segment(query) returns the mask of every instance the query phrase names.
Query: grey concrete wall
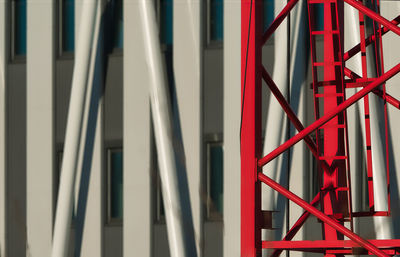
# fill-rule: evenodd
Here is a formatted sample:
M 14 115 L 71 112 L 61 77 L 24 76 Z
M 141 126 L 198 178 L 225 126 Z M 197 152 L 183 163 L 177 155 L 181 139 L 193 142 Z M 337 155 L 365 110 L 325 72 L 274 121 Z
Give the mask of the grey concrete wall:
M 26 65 L 23 61 L 22 63 L 8 64 L 7 106 L 7 186 L 7 233 L 7 247 L 9 256 L 21 257 L 25 256 L 26 242 L 26 150 Z

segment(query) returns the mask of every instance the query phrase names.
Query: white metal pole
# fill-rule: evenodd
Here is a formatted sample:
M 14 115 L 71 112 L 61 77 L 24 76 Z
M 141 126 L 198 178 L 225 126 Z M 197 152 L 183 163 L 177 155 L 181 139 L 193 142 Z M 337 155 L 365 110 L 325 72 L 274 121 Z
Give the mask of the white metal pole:
M 385 149 L 383 147 L 384 141 L 385 143 L 383 132 L 380 128 L 384 122 L 382 121 L 383 107 L 383 103 L 373 94 L 369 94 L 370 121 L 372 162 L 375 211 L 388 211 L 388 204 L 386 181 Z M 358 12 L 351 7 L 345 6 L 345 16 L 349 29 L 346 30 L 346 36 L 349 47 L 351 47 L 360 41 L 358 23 Z M 374 223 L 376 236 L 380 239 L 386 239 L 393 238 L 393 231 L 391 217 L 374 217 Z M 370 77 L 376 77 L 376 67 L 373 65 L 374 61 L 373 49 L 371 45 L 367 50 L 367 69 Z M 361 55 L 359 54 L 351 59 L 352 64 L 351 68 L 360 75 L 362 70 L 361 65 Z M 365 135 L 366 131 L 365 130 L 363 106 L 362 102 L 359 102 L 359 113 L 361 124 L 362 134 Z M 365 149 L 365 138 L 363 135 L 362 143 L 364 147 L 361 149 Z M 355 183 L 355 187 L 360 187 L 359 183 Z M 356 195 L 355 199 L 362 199 Z
M 57 205 L 54 230 L 53 238 L 52 257 L 66 257 L 68 252 L 70 228 L 72 209 L 72 201 L 74 193 L 74 185 L 78 161 L 79 149 L 79 144 L 81 135 L 84 106 L 87 86 L 90 62 L 91 50 L 94 39 L 93 38 L 95 25 L 96 9 L 98 0 L 84 0 L 81 21 L 81 25 L 79 33 L 79 40 L 76 47 L 75 62 L 67 123 L 64 151 L 61 171 L 60 182 Z
M 165 70 L 162 65 L 161 47 L 158 37 L 156 21 L 154 11 L 153 2 L 148 0 L 141 0 L 141 16 L 143 29 L 145 50 L 150 77 L 150 98 L 152 110 L 152 117 L 154 126 L 162 188 L 166 218 L 170 251 L 172 257 L 189 256 L 188 249 L 195 249 L 195 245 L 189 245 L 195 242 L 186 239 L 195 237 L 192 235 L 187 235 L 188 231 L 185 229 L 183 221 L 191 218 L 184 215 L 190 215 L 182 210 L 181 199 L 178 184 L 177 169 L 175 161 L 173 145 L 172 119 L 167 87 Z

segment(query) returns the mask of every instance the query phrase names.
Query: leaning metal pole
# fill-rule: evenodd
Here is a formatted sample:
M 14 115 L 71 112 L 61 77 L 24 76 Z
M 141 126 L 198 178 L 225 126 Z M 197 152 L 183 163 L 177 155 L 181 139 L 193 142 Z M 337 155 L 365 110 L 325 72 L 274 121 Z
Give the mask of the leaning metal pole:
M 147 63 L 150 76 L 150 97 L 157 150 L 160 174 L 162 185 L 163 200 L 165 208 L 168 237 L 170 252 L 172 257 L 191 256 L 196 253 L 194 242 L 189 238 L 194 238 L 193 235 L 188 235 L 189 231 L 184 226 L 184 220 L 191 219 L 189 210 L 187 211 L 188 206 L 183 206 L 179 190 L 179 186 L 173 146 L 173 137 L 171 107 L 170 106 L 167 87 L 165 70 L 162 65 L 161 47 L 158 37 L 156 21 L 154 11 L 153 2 L 148 0 L 141 0 L 141 15 L 145 49 L 147 58 Z
M 52 257 L 65 257 L 68 252 L 68 248 L 70 229 L 75 180 L 78 162 L 79 148 L 82 126 L 85 98 L 87 90 L 91 50 L 92 45 L 95 40 L 93 37 L 94 33 L 97 4 L 97 0 L 83 0 L 83 4 L 80 30 L 76 49 L 75 62 L 73 74 L 71 94 L 67 122 L 65 142 L 63 158 L 60 177 L 60 181 L 57 205 L 54 230 L 52 252 Z

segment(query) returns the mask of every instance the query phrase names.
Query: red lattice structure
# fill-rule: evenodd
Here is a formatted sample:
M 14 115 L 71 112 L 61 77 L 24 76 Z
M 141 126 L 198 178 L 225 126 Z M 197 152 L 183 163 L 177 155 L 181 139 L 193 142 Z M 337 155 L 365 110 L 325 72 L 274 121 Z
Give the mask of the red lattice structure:
M 374 204 L 370 125 L 368 96 L 371 92 L 382 98 L 385 106 L 384 111 L 386 134 L 386 147 L 388 142 L 386 105 L 391 104 L 400 110 L 400 101 L 386 93 L 385 82 L 400 71 L 400 63 L 384 73 L 383 67 L 382 36 L 390 30 L 400 36 L 400 29 L 396 26 L 400 21 L 400 16 L 390 21 L 379 15 L 379 0 L 374 0 L 374 10 L 369 9 L 358 0 L 307 0 L 308 11 L 315 119 L 311 125 L 304 127 L 278 88 L 268 72 L 261 63 L 262 48 L 299 0 L 289 0 L 286 5 L 265 32 L 262 31 L 262 0 L 242 0 L 242 53 L 242 113 L 241 136 L 241 257 L 261 256 L 261 249 L 274 249 L 272 256 L 279 256 L 283 250 L 292 250 L 319 253 L 329 256 L 340 256 L 352 254 L 367 254 L 379 256 L 392 256 L 400 253 L 400 239 L 382 240 L 367 240 L 354 233 L 352 223 L 353 217 L 368 216 L 390 216 L 389 173 L 387 168 L 388 211 L 374 211 Z M 322 185 L 320 191 L 310 203 L 306 201 L 262 173 L 262 167 L 301 140 L 305 142 L 318 163 Z M 351 202 L 350 177 L 346 109 L 360 99 L 364 99 L 364 118 L 366 134 L 369 212 L 353 212 Z M 262 158 L 261 90 L 263 79 L 296 129 L 299 133 Z M 304 209 L 303 213 L 281 241 L 261 241 L 261 229 L 269 229 L 266 219 L 271 216 L 261 209 L 261 183 L 264 183 Z M 360 43 L 345 53 L 343 49 L 343 4 L 348 4 L 359 11 Z M 323 240 L 313 241 L 291 241 L 310 215 L 314 215 L 322 222 Z M 366 46 L 374 44 L 376 68 L 376 78 L 369 78 L 367 74 Z M 362 61 L 362 74 L 358 75 L 345 66 L 347 60 L 360 52 Z M 323 5 L 324 15 L 323 29 L 317 30 L 314 8 L 318 4 Z M 364 15 L 374 20 L 374 31 L 371 35 L 365 36 Z M 322 37 L 324 48 L 322 58 L 317 55 L 315 40 L 316 35 Z M 346 97 L 345 88 L 361 88 L 353 96 Z M 389 167 L 388 149 L 386 148 L 386 168 Z M 314 141 L 311 136 L 314 131 L 320 140 Z M 323 69 L 323 77 L 319 78 L 317 69 Z M 344 226 L 347 221 L 351 226 Z M 320 210 L 315 207 L 320 204 Z

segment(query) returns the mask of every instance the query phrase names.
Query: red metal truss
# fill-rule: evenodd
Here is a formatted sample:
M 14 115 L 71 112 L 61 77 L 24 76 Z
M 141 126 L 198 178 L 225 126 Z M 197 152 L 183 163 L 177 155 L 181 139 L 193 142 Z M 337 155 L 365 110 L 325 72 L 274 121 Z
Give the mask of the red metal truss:
M 386 146 L 388 146 L 386 102 L 400 109 L 400 101 L 386 93 L 384 83 L 400 71 L 400 63 L 384 73 L 383 69 L 382 36 L 390 30 L 400 36 L 400 30 L 397 26 L 400 22 L 400 15 L 391 21 L 379 15 L 379 0 L 375 0 L 376 11 L 366 8 L 359 0 L 307 0 L 309 14 L 311 59 L 313 74 L 313 84 L 315 115 L 316 121 L 305 128 L 262 64 L 262 47 L 292 10 L 299 0 L 290 0 L 265 32 L 262 31 L 262 0 L 241 0 L 242 6 L 242 32 L 241 49 L 242 63 L 241 68 L 242 80 L 241 149 L 241 257 L 261 256 L 262 249 L 275 249 L 270 256 L 279 256 L 283 250 L 289 250 L 321 253 L 327 256 L 342 256 L 348 254 L 372 254 L 378 256 L 388 256 L 399 254 L 400 239 L 384 240 L 367 240 L 354 233 L 351 225 L 349 230 L 343 222 L 352 222 L 352 217 L 371 216 L 390 216 L 390 197 L 388 196 L 389 211 L 374 211 L 372 173 L 371 141 L 369 137 L 369 124 L 374 121 L 369 119 L 368 93 L 373 93 L 385 100 L 385 112 Z M 295 194 L 262 173 L 262 167 L 298 142 L 303 139 L 318 163 L 322 180 L 321 190 L 310 204 Z M 353 212 L 351 204 L 349 158 L 347 132 L 346 109 L 362 98 L 364 99 L 368 166 L 370 212 Z M 267 222 L 263 220 L 265 216 L 261 207 L 261 181 L 305 210 L 281 241 L 261 241 L 261 232 Z M 298 133 L 264 157 L 261 156 L 261 98 L 261 92 L 262 78 L 296 129 Z M 343 49 L 343 1 L 355 8 L 360 12 L 360 43 L 345 53 Z M 291 241 L 310 215 L 314 215 L 322 222 L 323 230 L 322 241 Z M 367 76 L 366 46 L 374 44 L 377 67 L 375 79 Z M 345 62 L 359 52 L 362 56 L 362 74 L 358 75 L 345 66 Z M 322 31 L 315 27 L 314 8 L 318 4 L 324 5 L 324 23 Z M 374 20 L 374 34 L 365 35 L 364 14 Z M 322 37 L 324 49 L 323 59 L 317 57 L 315 42 L 316 35 Z M 350 97 L 346 97 L 345 88 L 356 87 L 360 90 Z M 317 69 L 323 69 L 323 79 L 319 78 Z M 313 132 L 317 133 L 317 143 L 310 137 Z M 388 167 L 388 148 L 386 147 L 386 166 Z M 389 172 L 387 167 L 387 180 L 389 196 Z M 319 110 L 320 102 L 325 107 Z M 321 210 L 315 208 L 319 203 Z M 349 239 L 344 241 L 344 235 Z

